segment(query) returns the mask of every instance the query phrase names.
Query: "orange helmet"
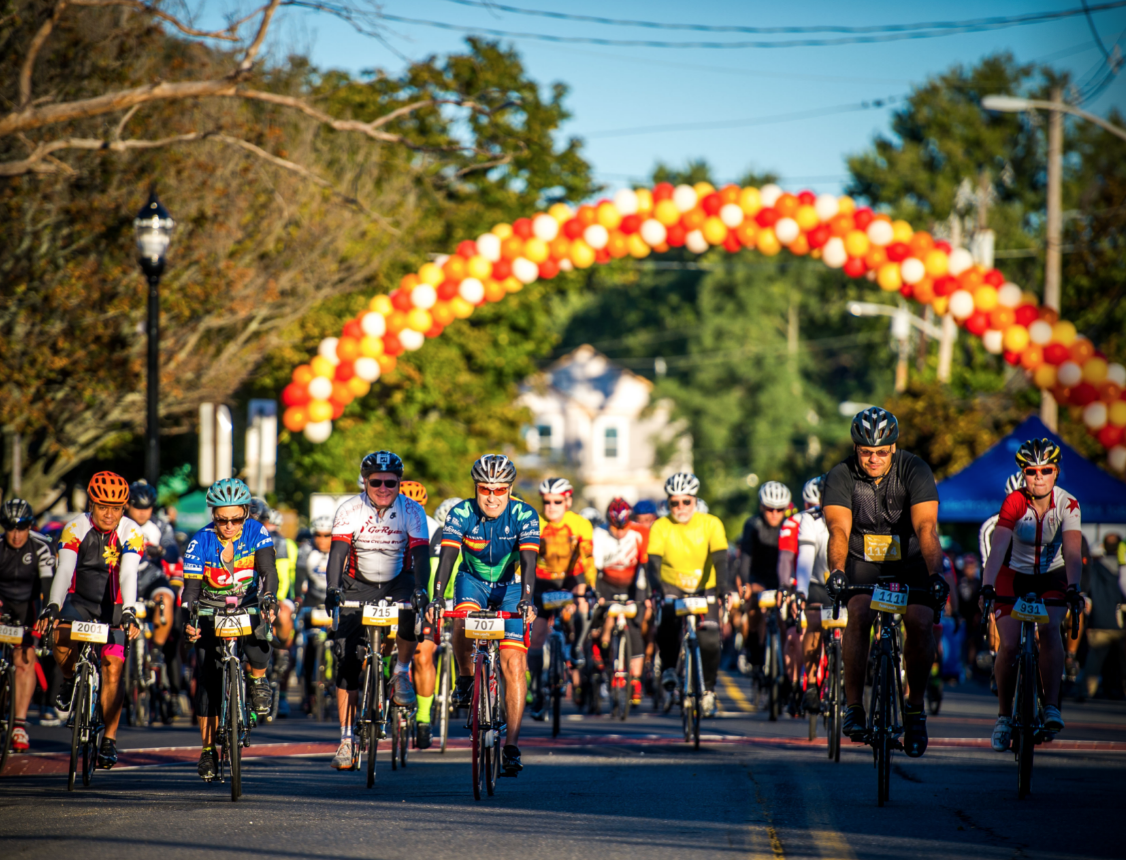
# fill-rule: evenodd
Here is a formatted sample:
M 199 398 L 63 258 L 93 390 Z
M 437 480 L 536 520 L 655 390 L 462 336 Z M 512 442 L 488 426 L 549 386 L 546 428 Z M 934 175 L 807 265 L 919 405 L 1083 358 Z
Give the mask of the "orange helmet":
M 113 472 L 104 471 L 95 474 L 91 479 L 87 488 L 87 495 L 90 501 L 99 504 L 117 506 L 123 506 L 128 502 L 130 495 L 130 485 L 123 477 Z
M 428 498 L 427 491 L 421 483 L 414 481 L 408 480 L 400 482 L 400 491 L 409 498 L 421 505 L 426 505 Z

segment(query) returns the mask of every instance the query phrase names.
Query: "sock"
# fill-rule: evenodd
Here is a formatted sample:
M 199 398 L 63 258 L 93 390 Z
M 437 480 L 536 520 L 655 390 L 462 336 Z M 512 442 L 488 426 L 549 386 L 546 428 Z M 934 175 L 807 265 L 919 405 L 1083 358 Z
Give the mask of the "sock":
M 16 719 L 14 728 L 26 728 L 26 719 Z
M 431 711 L 433 699 L 433 695 L 429 696 L 417 695 L 418 710 L 416 720 L 420 723 L 431 723 Z
M 409 663 L 404 663 L 398 660 L 396 662 L 396 667 L 395 671 L 398 673 L 408 673 L 410 667 Z
M 347 725 L 345 726 L 341 726 L 341 741 L 349 741 L 353 740 L 353 730 L 351 725 Z

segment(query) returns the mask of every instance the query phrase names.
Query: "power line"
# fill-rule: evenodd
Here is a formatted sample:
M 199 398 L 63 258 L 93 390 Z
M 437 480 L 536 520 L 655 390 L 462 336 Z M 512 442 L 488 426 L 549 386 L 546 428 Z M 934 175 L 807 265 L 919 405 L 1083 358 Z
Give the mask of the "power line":
M 1103 42 L 1100 35 L 1097 30 L 1087 0 L 1082 0 L 1083 10 L 1090 29 L 1098 46 L 1107 60 L 1110 61 L 1110 54 Z

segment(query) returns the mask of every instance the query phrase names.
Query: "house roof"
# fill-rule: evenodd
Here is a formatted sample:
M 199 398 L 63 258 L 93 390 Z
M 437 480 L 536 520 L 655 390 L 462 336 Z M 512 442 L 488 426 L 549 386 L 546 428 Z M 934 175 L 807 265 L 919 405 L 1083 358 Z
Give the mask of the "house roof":
M 614 394 L 623 378 L 639 383 L 649 392 L 654 385 L 651 381 L 620 366 L 591 346 L 584 344 L 558 359 L 540 374 L 536 376 L 526 388 L 533 388 L 536 382 L 547 385 L 565 396 L 582 402 L 586 405 L 599 408 Z

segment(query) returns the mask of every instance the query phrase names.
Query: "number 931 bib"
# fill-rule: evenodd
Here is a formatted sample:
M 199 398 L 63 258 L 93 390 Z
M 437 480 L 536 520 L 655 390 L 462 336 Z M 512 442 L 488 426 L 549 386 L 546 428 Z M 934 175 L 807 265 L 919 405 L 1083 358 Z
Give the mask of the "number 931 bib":
M 895 562 L 902 561 L 903 557 L 900 539 L 897 535 L 864 535 L 864 560 L 874 563 Z

